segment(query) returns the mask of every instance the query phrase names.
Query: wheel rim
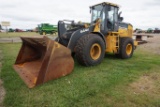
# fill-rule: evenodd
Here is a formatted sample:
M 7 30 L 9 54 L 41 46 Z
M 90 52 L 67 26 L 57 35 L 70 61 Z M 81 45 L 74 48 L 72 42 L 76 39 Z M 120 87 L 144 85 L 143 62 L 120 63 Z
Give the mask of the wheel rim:
M 43 35 L 45 35 L 45 32 L 43 32 Z
M 130 55 L 132 51 L 132 44 L 128 44 L 126 47 L 126 51 L 127 55 Z
M 96 60 L 100 57 L 101 53 L 101 46 L 98 44 L 96 43 L 92 45 L 90 51 L 90 55 L 93 60 Z

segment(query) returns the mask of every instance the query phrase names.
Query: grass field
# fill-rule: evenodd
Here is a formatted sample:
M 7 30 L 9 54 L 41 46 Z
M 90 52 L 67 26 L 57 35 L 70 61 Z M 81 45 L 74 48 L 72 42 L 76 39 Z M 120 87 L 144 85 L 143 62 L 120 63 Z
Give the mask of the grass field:
M 7 32 L 9 33 L 2 32 L 4 33 L 0 32 L 0 38 L 8 37 L 6 38 L 10 37 L 14 37 L 25 36 L 34 36 L 32 35 L 38 36 L 40 34 L 33 32 Z
M 131 59 L 125 60 L 118 59 L 113 55 L 106 55 L 105 58 L 101 64 L 93 67 L 84 67 L 78 64 L 75 59 L 75 67 L 73 72 L 69 75 L 65 77 L 45 83 L 45 84 L 38 86 L 32 89 L 29 89 L 20 78 L 17 73 L 13 70 L 12 66 L 14 63 L 19 50 L 21 44 L 17 43 L 18 44 L 0 44 L 0 50 L 2 50 L 3 58 L 2 62 L 3 66 L 2 67 L 2 71 L 0 74 L 0 78 L 2 78 L 6 92 L 5 99 L 3 103 L 5 107 L 160 107 L 160 63 L 160 59 L 159 55 L 155 54 L 149 53 L 143 50 L 137 49 Z
M 38 33 L 34 32 L 7 32 L 9 33 L 2 32 L 4 33 L 0 32 L 0 38 L 7 38 L 14 37 L 27 36 L 42 36 Z M 54 35 L 49 35 L 52 36 L 56 36 Z

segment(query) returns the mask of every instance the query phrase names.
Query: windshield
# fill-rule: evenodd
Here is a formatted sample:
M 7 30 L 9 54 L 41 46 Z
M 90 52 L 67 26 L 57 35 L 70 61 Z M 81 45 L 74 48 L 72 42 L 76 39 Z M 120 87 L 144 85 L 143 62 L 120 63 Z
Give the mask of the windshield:
M 91 22 L 94 22 L 97 18 L 101 18 L 102 21 L 104 14 L 104 12 L 101 12 L 104 10 L 102 5 L 99 5 L 97 6 L 92 7 L 92 17 Z

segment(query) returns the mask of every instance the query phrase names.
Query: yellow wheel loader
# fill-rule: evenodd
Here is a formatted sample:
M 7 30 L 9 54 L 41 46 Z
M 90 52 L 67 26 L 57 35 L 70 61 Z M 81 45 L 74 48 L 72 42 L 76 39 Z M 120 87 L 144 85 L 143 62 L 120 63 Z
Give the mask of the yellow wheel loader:
M 84 23 L 76 23 L 73 21 L 68 20 L 58 21 L 58 36 L 54 41 L 46 37 L 41 37 L 37 38 L 33 37 L 21 37 L 22 41 L 22 46 L 14 66 L 15 71 L 17 72 L 27 85 L 30 88 L 43 83 L 66 75 L 72 72 L 74 66 L 74 62 L 72 56 L 74 55 L 77 60 L 81 64 L 85 66 L 93 66 L 101 63 L 104 58 L 105 53 L 112 53 L 121 58 L 126 59 L 132 57 L 134 50 L 138 43 L 132 39 L 132 35 L 133 29 L 132 25 L 129 23 L 122 22 L 124 18 L 120 16 L 122 12 L 118 12 L 119 6 L 116 4 L 106 2 L 102 2 L 104 3 L 97 4 L 90 7 L 91 13 L 91 21 L 89 26 Z

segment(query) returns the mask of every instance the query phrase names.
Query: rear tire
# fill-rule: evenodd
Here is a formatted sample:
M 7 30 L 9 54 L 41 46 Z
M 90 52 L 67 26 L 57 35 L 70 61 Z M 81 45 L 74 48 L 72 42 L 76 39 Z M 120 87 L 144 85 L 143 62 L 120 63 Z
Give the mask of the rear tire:
M 118 56 L 123 59 L 127 59 L 132 57 L 134 51 L 134 47 L 133 40 L 134 39 L 130 38 L 126 37 L 128 38 L 121 38 L 120 41 L 120 47 L 119 54 L 115 55 Z
M 104 57 L 105 53 L 105 45 L 104 41 L 99 35 L 93 34 L 87 34 L 89 35 L 82 36 L 78 41 L 75 48 L 75 55 L 79 63 L 85 66 L 93 66 L 98 64 L 101 63 Z

